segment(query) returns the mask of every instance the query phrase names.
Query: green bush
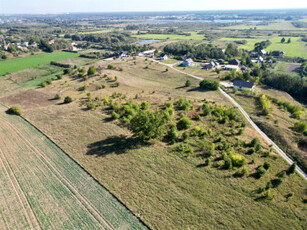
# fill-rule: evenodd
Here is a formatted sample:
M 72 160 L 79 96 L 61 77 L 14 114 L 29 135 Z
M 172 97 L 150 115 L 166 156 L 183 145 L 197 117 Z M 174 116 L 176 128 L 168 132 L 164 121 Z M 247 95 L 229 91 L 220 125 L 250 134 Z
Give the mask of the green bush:
M 296 122 L 294 126 L 295 131 L 300 132 L 298 133 L 302 133 L 307 130 L 307 122 L 302 120 L 303 121 Z
M 95 74 L 96 72 L 96 68 L 94 66 L 90 66 L 87 72 L 88 75 L 90 76 Z
M 178 121 L 177 126 L 179 130 L 187 129 L 191 127 L 192 123 L 189 119 L 188 117 L 184 117 L 182 118 Z
M 145 110 L 149 109 L 150 106 L 148 102 L 147 101 L 143 101 L 141 104 L 140 108 L 143 110 Z
M 62 97 L 58 94 L 56 94 L 54 98 L 56 100 L 62 99 L 60 98 Z
M 240 167 L 246 164 L 246 160 L 245 157 L 239 154 L 233 153 L 231 153 L 230 156 L 231 162 L 232 160 L 232 165 L 235 167 Z
M 266 173 L 266 169 L 262 166 L 259 166 L 257 170 L 257 173 L 259 177 L 261 177 Z
M 115 121 L 115 119 L 119 119 L 120 118 L 120 114 L 117 113 L 113 111 L 112 113 L 112 117 Z
M 190 87 L 192 83 L 191 82 L 190 80 L 187 80 L 185 84 L 185 87 Z
M 12 114 L 20 116 L 22 113 L 21 108 L 17 106 L 13 106 L 9 108 L 7 112 L 10 114 Z
M 201 89 L 212 90 L 217 90 L 219 86 L 219 82 L 218 81 L 208 80 L 202 80 L 199 84 L 199 85 Z
M 64 100 L 64 103 L 67 104 L 72 102 L 72 98 L 70 96 L 66 96 Z
M 294 173 L 296 168 L 296 164 L 294 162 L 289 168 L 287 172 L 289 174 L 293 174 Z

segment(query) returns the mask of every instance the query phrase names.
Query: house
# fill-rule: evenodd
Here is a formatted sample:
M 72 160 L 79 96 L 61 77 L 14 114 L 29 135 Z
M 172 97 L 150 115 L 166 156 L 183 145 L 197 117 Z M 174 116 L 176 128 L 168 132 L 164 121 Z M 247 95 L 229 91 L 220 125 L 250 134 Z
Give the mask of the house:
M 241 62 L 237 59 L 232 59 L 234 60 L 230 60 L 228 63 L 228 65 L 234 65 L 239 66 Z
M 187 59 L 181 63 L 181 66 L 188 67 L 189 66 L 193 66 L 194 65 L 194 61 L 190 58 Z
M 78 48 L 72 45 L 73 46 L 71 46 L 66 50 L 70 52 L 74 52 L 78 51 Z
M 10 43 L 9 43 L 5 45 L 4 46 L 4 50 L 8 50 L 9 46 L 10 48 Z
M 240 70 L 241 68 L 241 71 L 245 72 L 249 69 L 245 66 L 241 66 Z
M 240 90 L 245 89 L 247 89 L 252 90 L 255 86 L 253 82 L 244 81 L 240 80 L 235 80 L 233 83 L 234 88 L 236 88 Z
M 239 71 L 240 69 L 241 68 L 237 65 L 231 65 L 227 64 L 229 65 L 225 65 L 224 69 L 225 67 L 225 70 L 232 70 Z
M 266 55 L 266 51 L 263 49 L 259 51 L 259 55 L 261 56 L 265 56 Z
M 149 57 L 153 57 L 155 52 L 155 50 L 147 50 L 149 51 L 145 51 L 143 52 L 144 56 Z
M 127 57 L 128 57 L 130 56 L 126 53 L 128 52 L 120 52 L 118 56 L 118 58 Z
M 49 45 L 50 45 L 54 44 L 55 40 L 53 39 L 49 39 L 49 43 L 48 41 Z
M 38 44 L 35 42 L 29 45 L 31 47 L 38 47 Z
M 160 60 L 167 60 L 168 58 L 168 56 L 164 53 L 160 55 Z
M 135 56 L 142 57 L 144 56 L 144 53 L 143 52 L 139 52 L 139 51 L 135 53 Z
M 251 60 L 253 63 L 262 64 L 264 60 L 263 57 L 259 56 L 258 58 L 255 58 Z
M 113 56 L 114 55 L 114 51 L 109 51 L 108 54 L 109 56 Z
M 220 66 L 221 65 L 217 62 L 213 61 L 209 63 L 206 63 L 203 68 L 204 69 L 208 70 L 213 69 L 219 68 Z

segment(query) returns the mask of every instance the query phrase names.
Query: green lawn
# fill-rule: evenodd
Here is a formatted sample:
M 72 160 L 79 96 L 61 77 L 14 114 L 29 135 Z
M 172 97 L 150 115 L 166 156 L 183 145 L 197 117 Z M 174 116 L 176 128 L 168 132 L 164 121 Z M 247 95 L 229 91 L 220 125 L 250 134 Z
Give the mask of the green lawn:
M 143 39 L 154 39 L 163 40 L 167 39 L 180 40 L 202 40 L 204 39 L 204 35 L 200 35 L 196 33 L 198 32 L 191 32 L 191 36 L 180 35 L 172 34 L 152 34 L 148 33 L 148 34 L 137 35 L 133 35 L 133 37 L 135 37 Z
M 0 64 L 0 76 L 1 76 L 7 73 L 11 73 L 19 71 L 38 66 L 48 64 L 52 61 L 58 61 L 67 59 L 75 57 L 80 55 L 78 53 L 62 52 L 55 52 L 53 53 L 47 53 L 36 55 L 26 56 L 28 57 L 10 59 L 5 61 L 1 61 Z
M 244 45 L 240 45 L 239 47 L 243 49 L 247 49 L 251 50 L 254 48 L 254 44 L 258 42 L 260 42 L 268 39 L 273 43 L 268 47 L 266 49 L 266 51 L 271 51 L 275 50 L 284 51 L 286 54 L 286 56 L 295 57 L 300 57 L 307 58 L 307 47 L 304 42 L 301 41 L 299 37 L 291 37 L 291 43 L 285 43 L 283 44 L 280 42 L 282 37 L 274 37 L 272 38 L 259 38 L 255 39 L 243 38 L 223 38 L 220 40 L 225 41 L 232 41 L 245 40 L 248 42 Z M 289 37 L 285 37 L 287 42 L 288 38 Z

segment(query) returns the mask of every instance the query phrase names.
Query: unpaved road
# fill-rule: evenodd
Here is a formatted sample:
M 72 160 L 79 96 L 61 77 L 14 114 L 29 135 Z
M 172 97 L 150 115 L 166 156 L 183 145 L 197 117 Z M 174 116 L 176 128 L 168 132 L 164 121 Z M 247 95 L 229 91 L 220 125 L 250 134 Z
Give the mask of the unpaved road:
M 219 87 L 219 91 L 236 107 L 237 107 L 246 119 L 259 134 L 280 154 L 289 164 L 293 164 L 294 162 L 288 157 L 286 153 L 277 146 L 261 129 L 253 122 L 249 116 L 245 111 L 233 98 L 220 88 Z M 203 80 L 203 78 L 193 75 L 177 69 L 174 66 L 178 63 L 174 64 L 166 64 L 156 60 L 153 60 L 153 61 L 171 68 L 176 71 L 196 79 L 199 80 Z M 307 180 L 307 175 L 300 167 L 296 166 L 296 170 L 301 176 Z

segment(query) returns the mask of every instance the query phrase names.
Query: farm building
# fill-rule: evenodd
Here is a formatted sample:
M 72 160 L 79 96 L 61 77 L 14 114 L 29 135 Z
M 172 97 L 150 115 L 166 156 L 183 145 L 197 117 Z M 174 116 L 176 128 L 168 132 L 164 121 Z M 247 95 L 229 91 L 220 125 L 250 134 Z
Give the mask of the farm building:
M 139 51 L 135 53 L 135 56 L 142 57 L 144 56 L 144 53 L 143 52 L 139 52 Z
M 239 66 L 241 62 L 237 59 L 233 59 L 229 61 L 228 64 L 228 65 L 232 65 Z
M 237 65 L 231 65 L 227 64 L 229 65 L 225 65 L 224 69 L 225 67 L 225 70 L 232 70 L 239 71 L 240 69 L 241 68 Z
M 153 57 L 155 52 L 155 50 L 147 50 L 149 51 L 145 51 L 143 52 L 144 56 L 149 57 Z
M 239 90 L 246 89 L 252 90 L 255 86 L 253 82 L 244 81 L 240 80 L 235 80 L 233 83 L 233 87 L 239 89 Z
M 194 65 L 194 61 L 190 58 L 187 59 L 181 63 L 181 66 L 188 67 L 189 66 L 193 66 Z
M 118 56 L 118 58 L 124 57 L 128 57 L 130 56 L 126 53 L 128 52 L 120 52 Z
M 67 50 L 67 51 L 74 52 L 78 51 L 79 49 L 76 47 L 72 45 L 73 46 L 70 46 Z
M 168 56 L 164 53 L 160 55 L 160 60 L 167 60 L 168 58 Z
M 220 64 L 217 62 L 211 61 L 213 62 L 207 63 L 203 66 L 203 69 L 208 70 L 213 69 L 220 68 Z

